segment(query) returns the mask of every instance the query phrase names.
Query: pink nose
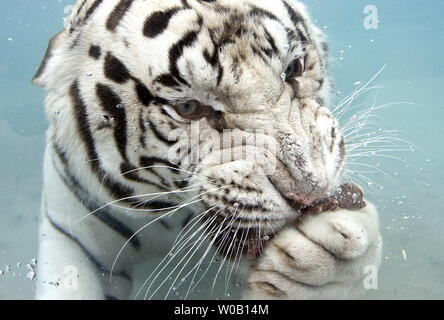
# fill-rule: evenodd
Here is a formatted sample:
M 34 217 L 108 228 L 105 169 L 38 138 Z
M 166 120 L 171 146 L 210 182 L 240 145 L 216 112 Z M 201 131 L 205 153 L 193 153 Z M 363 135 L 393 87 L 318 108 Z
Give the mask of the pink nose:
M 326 187 L 323 191 L 317 194 L 305 195 L 307 194 L 302 194 L 295 192 L 287 192 L 286 197 L 305 206 L 309 206 L 315 202 L 323 197 L 327 189 Z

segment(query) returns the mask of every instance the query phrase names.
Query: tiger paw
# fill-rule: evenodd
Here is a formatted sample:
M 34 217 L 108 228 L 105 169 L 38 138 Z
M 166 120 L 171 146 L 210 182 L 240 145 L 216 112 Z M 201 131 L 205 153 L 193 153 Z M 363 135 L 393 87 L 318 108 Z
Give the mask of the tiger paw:
M 368 266 L 372 266 L 376 271 L 380 261 L 382 242 L 378 229 L 378 216 L 376 208 L 368 202 L 365 207 L 356 211 L 339 209 L 314 215 L 304 215 L 298 223 L 288 227 L 276 235 L 269 243 L 261 256 L 250 271 L 247 287 L 244 293 L 244 298 L 249 299 L 350 299 L 359 297 L 365 290 L 364 283 Z

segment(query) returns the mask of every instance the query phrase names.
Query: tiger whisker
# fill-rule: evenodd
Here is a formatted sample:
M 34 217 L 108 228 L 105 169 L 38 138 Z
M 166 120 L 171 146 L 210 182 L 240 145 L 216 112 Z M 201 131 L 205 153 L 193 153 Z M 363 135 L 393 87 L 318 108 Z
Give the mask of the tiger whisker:
M 225 244 L 225 243 L 229 237 L 228 237 L 234 223 L 240 217 L 236 217 L 235 215 L 237 211 L 237 207 L 235 212 L 232 216 L 232 218 L 229 224 L 229 230 L 224 234 L 223 238 L 216 251 L 217 253 L 222 248 L 224 248 Z M 223 254 L 223 259 L 221 264 L 220 265 L 213 282 L 212 288 L 212 292 L 213 292 L 215 285 L 216 281 L 221 270 L 225 264 L 226 260 L 233 244 L 234 238 L 233 238 L 227 250 L 227 254 Z
M 139 171 L 143 170 L 154 169 L 162 169 L 162 168 L 166 169 L 175 170 L 176 171 L 190 174 L 190 176 L 199 176 L 205 179 L 209 179 L 209 177 L 202 174 L 197 174 L 199 173 L 189 171 L 179 168 L 170 166 L 162 165 L 155 165 L 151 166 L 146 166 L 133 169 L 125 172 L 120 175 L 121 176 L 122 176 Z M 184 180 L 187 178 L 183 179 Z
M 386 62 L 381 69 L 378 71 L 376 73 L 372 78 L 363 85 L 355 92 L 348 97 L 347 96 L 344 102 L 339 103 L 337 107 L 335 107 L 333 111 L 337 111 L 340 108 L 346 103 L 354 99 L 364 91 L 370 84 L 371 83 L 384 71 L 388 64 Z
M 198 271 L 198 268 L 204 260 L 210 251 L 213 246 L 214 241 L 213 243 L 213 241 L 207 246 L 207 249 L 203 255 L 201 257 L 196 265 L 183 277 L 181 282 L 178 287 L 180 287 L 193 271 L 195 271 L 192 279 L 191 280 L 191 281 L 186 294 L 185 297 L 186 298 L 190 292 L 190 289 L 193 284 L 194 279 L 197 271 Z M 207 240 L 210 236 L 210 234 L 214 231 L 211 231 L 211 233 L 205 235 Z M 185 266 L 184 266 L 181 271 L 180 273 L 182 273 L 183 270 Z M 213 239 L 215 242 L 215 238 Z
M 146 284 L 167 259 L 171 259 L 170 260 L 159 272 L 155 279 L 152 280 L 152 284 L 154 282 L 158 275 L 160 275 L 166 267 L 184 247 L 191 238 L 198 232 L 202 229 L 203 229 L 208 225 L 210 224 L 211 220 L 208 220 L 208 221 L 201 225 L 197 231 L 195 233 L 182 243 L 180 243 L 181 246 L 176 253 L 173 253 L 175 247 L 172 248 L 158 265 L 147 278 L 144 283 L 139 290 L 137 294 L 138 295 Z M 207 210 L 207 211 L 200 214 L 198 216 L 204 217 L 206 213 L 210 211 L 211 210 Z M 148 293 L 150 288 L 148 288 L 146 293 L 145 296 L 145 300 Z
M 151 295 L 149 299 L 153 298 L 152 297 L 160 288 L 167 280 L 171 275 L 178 267 L 182 261 L 186 258 L 187 254 L 195 247 L 195 245 L 199 243 L 199 242 L 196 242 L 196 243 L 187 253 L 181 260 L 165 279 L 158 287 L 155 292 Z M 178 275 L 173 283 L 173 284 L 168 292 L 167 296 L 168 296 L 175 283 L 176 279 L 177 281 Z M 216 239 L 215 237 L 211 243 L 211 245 L 207 248 L 211 248 L 212 245 Z M 220 230 L 223 226 L 223 221 L 219 227 Z M 205 232 L 203 232 L 199 239 L 204 235 L 207 233 Z M 217 216 L 215 214 L 213 218 L 215 220 Z M 199 249 L 200 245 L 205 241 L 201 241 L 200 243 L 201 243 L 198 247 Z M 196 249 L 193 254 L 190 258 L 193 256 L 196 251 Z M 207 225 L 211 227 L 211 223 Z M 205 239 L 208 237 L 206 236 L 204 239 Z M 149 290 L 151 288 L 148 288 L 148 292 Z
M 208 272 L 211 266 L 219 252 L 219 249 L 222 244 L 219 244 L 219 245 L 212 257 L 209 264 L 208 265 L 206 270 L 199 279 L 191 290 L 192 291 L 193 291 Z M 213 246 L 214 242 L 218 239 L 217 235 L 223 232 L 229 228 L 231 228 L 232 224 L 228 224 L 222 231 L 218 230 L 217 230 L 216 234 L 207 250 L 207 251 L 204 256 L 208 255 L 208 253 Z M 224 223 L 230 216 L 233 221 L 233 214 L 230 214 L 224 218 Z M 199 263 L 199 265 L 201 265 L 203 261 L 203 259 L 201 259 Z M 225 237 L 227 235 L 229 231 L 225 233 Z M 194 276 L 193 279 L 194 281 Z
M 191 204 L 197 203 L 203 200 L 201 199 L 197 200 L 196 200 L 191 203 L 191 201 L 184 204 L 179 207 L 164 214 L 156 218 L 143 226 L 133 233 L 133 235 L 127 240 L 119 251 L 116 257 L 113 262 L 110 274 L 110 282 L 111 282 L 114 269 L 118 259 L 121 254 L 126 246 L 127 246 L 134 237 L 149 226 L 158 221 L 166 217 L 166 216 L 170 216 L 176 212 L 180 209 L 185 207 Z
M 226 290 L 228 290 L 229 282 L 234 272 L 235 277 L 236 276 L 237 276 L 240 263 L 242 259 L 242 257 L 243 239 L 245 233 L 245 229 L 243 227 L 240 241 L 238 241 L 237 246 L 237 248 L 234 260 L 232 263 L 232 265 L 231 270 L 226 283 Z
M 169 295 L 170 293 L 173 288 L 176 288 L 176 290 L 185 282 L 186 278 L 187 277 L 182 277 L 181 281 L 180 281 L 179 285 L 175 286 L 176 283 L 184 270 L 193 257 L 195 256 L 199 249 L 205 242 L 208 237 L 206 233 L 204 232 L 203 232 L 195 243 L 188 251 L 182 259 L 178 263 L 171 273 L 166 277 L 169 278 L 174 271 L 180 266 L 183 260 L 188 256 L 190 256 L 188 258 L 181 268 L 178 273 L 165 296 L 165 300 Z
M 234 268 L 237 260 L 240 249 L 243 243 L 239 242 L 237 244 L 237 249 L 235 255 L 234 261 L 231 264 L 231 269 L 229 273 L 228 272 L 229 269 L 227 267 L 226 280 L 226 291 L 228 290 L 229 282 L 233 273 Z M 239 230 L 240 226 L 239 224 L 238 226 L 235 233 L 233 238 L 233 242 L 235 242 L 236 236 Z M 232 256 L 232 254 L 234 251 L 234 249 L 230 255 L 230 260 Z
M 134 237 L 143 230 L 155 222 L 159 221 L 159 220 L 164 218 L 166 216 L 170 216 L 172 215 L 180 209 L 190 205 L 196 203 L 203 201 L 203 199 L 198 197 L 200 197 L 208 193 L 209 193 L 225 188 L 230 187 L 228 186 L 224 186 L 213 189 L 211 189 L 205 192 L 199 194 L 189 199 L 179 206 L 173 210 L 170 211 L 156 218 L 143 226 L 136 231 L 125 243 L 122 247 L 117 255 L 116 260 L 115 258 L 111 271 L 110 278 L 110 280 L 112 276 L 112 272 L 115 266 L 117 260 L 123 250 Z M 198 198 L 198 200 L 194 199 Z
M 185 246 L 200 230 L 205 229 L 202 234 L 199 238 L 200 239 L 207 229 L 211 227 L 215 217 L 204 223 L 194 234 L 185 241 L 181 245 L 177 252 L 171 255 L 172 251 L 164 258 L 169 258 L 169 260 L 159 271 L 151 281 L 151 283 L 147 289 L 145 295 L 146 300 L 149 292 L 150 292 L 151 288 L 156 280 L 163 272 L 168 265 L 175 259 L 178 254 L 184 250 Z M 157 288 L 152 294 L 149 299 L 151 299 L 154 294 L 159 290 L 168 279 L 170 277 L 171 273 L 175 271 L 175 269 L 180 265 L 180 261 L 173 270 Z M 157 269 L 163 264 L 163 260 L 158 266 L 151 274 L 147 279 L 146 282 L 148 282 L 150 278 L 154 275 Z M 188 251 L 190 252 L 194 246 Z M 185 256 L 181 261 L 187 256 Z
M 193 189 L 180 190 L 162 193 L 154 197 L 150 198 L 146 200 L 141 200 L 138 204 L 133 207 L 129 207 L 121 206 L 114 204 L 110 204 L 111 206 L 123 209 L 127 211 L 144 212 L 155 212 L 168 210 L 176 207 L 178 206 L 167 207 L 155 209 L 137 209 L 137 207 L 145 205 L 151 201 L 165 195 L 170 194 L 186 193 L 191 192 L 198 191 L 201 189 L 199 188 L 194 188 L 194 187 L 198 185 L 198 184 L 197 184 L 192 186 Z M 206 182 L 201 182 L 199 184 L 203 184 Z
M 190 192 L 192 192 L 188 189 L 193 188 L 197 185 L 203 183 L 197 183 L 197 184 L 190 186 L 185 187 L 180 189 L 176 189 L 171 191 L 157 192 L 153 193 L 141 194 L 126 197 L 114 200 L 107 203 L 92 211 L 86 215 L 79 219 L 74 222 L 74 223 L 78 223 L 82 221 L 90 216 L 103 209 L 116 203 L 123 201 L 135 199 L 142 197 L 155 196 L 161 196 L 169 194 L 179 193 Z M 128 207 L 124 207 L 125 209 L 129 210 L 132 208 Z M 150 201 L 155 198 L 151 198 L 147 201 Z M 148 210 L 150 209 L 145 209 Z

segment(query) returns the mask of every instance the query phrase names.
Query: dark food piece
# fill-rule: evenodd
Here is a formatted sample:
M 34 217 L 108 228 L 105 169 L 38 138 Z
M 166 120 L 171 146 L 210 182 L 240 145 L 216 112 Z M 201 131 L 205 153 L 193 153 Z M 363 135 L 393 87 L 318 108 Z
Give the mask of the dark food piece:
M 301 210 L 303 214 L 317 214 L 326 211 L 334 211 L 338 209 L 357 210 L 364 208 L 366 205 L 364 198 L 364 194 L 362 189 L 358 185 L 350 183 L 347 183 L 340 186 L 336 192 L 332 195 L 317 201 L 312 205 Z

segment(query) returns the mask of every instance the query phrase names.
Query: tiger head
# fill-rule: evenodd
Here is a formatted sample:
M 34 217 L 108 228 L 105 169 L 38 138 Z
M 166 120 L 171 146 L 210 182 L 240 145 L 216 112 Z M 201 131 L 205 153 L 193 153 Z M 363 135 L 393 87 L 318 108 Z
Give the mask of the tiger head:
M 128 210 L 139 209 L 164 213 L 172 208 L 192 205 L 196 213 L 205 214 L 205 222 L 219 240 L 230 234 L 254 253 L 262 239 L 266 239 L 300 215 L 300 210 L 337 189 L 344 171 L 345 141 L 337 122 L 327 108 L 331 87 L 328 73 L 327 46 L 321 33 L 311 22 L 302 4 L 293 0 L 223 0 L 209 1 L 187 0 L 117 0 L 97 1 L 87 0 L 76 3 L 67 27 L 51 40 L 45 59 L 33 81 L 48 90 L 46 106 L 50 120 L 49 139 L 57 154 L 63 153 L 70 170 L 84 185 L 90 197 L 96 197 L 100 189 L 101 199 L 109 202 L 119 200 Z

